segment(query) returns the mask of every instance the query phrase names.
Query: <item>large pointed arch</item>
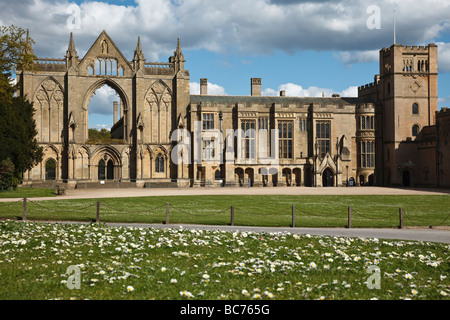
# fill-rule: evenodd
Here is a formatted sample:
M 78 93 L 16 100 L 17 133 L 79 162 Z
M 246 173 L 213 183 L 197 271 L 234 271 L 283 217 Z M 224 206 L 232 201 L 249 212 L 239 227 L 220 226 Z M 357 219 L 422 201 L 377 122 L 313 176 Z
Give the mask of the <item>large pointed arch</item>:
M 35 99 L 39 91 L 43 89 L 47 91 L 54 90 L 58 90 L 62 92 L 64 95 L 64 89 L 60 82 L 54 77 L 52 76 L 48 76 L 37 86 L 33 95 Z
M 128 111 L 130 108 L 130 103 L 129 98 L 124 89 L 117 82 L 112 79 L 108 78 L 102 78 L 94 83 L 87 89 L 85 93 L 82 101 L 81 110 L 84 114 L 82 122 L 84 138 L 83 141 L 88 141 L 88 129 L 89 105 L 91 98 L 96 91 L 100 88 L 106 85 L 116 91 L 119 96 L 121 100 L 121 108 L 123 109 L 124 125 L 124 131 L 123 135 L 125 138 L 128 137 Z
M 160 96 L 166 92 L 171 96 L 173 96 L 173 93 L 170 87 L 165 82 L 160 79 L 158 79 L 151 84 L 145 95 L 146 99 L 148 95 L 153 93 L 154 94 L 158 96 Z M 160 102 L 160 100 L 157 101 Z
M 110 180 L 120 180 L 122 177 L 122 160 L 120 154 L 118 150 L 111 146 L 100 146 L 92 152 L 90 177 L 99 179 L 104 176 L 105 179 Z M 103 169 L 103 172 L 98 171 Z
M 128 110 L 130 106 L 129 99 L 125 91 L 119 84 L 112 79 L 108 78 L 102 78 L 104 79 L 99 79 L 99 80 L 92 84 L 86 92 L 83 99 L 82 106 L 83 110 L 87 111 L 88 109 L 90 100 L 93 94 L 100 88 L 105 85 L 107 85 L 116 91 L 119 95 L 122 101 L 124 111 Z

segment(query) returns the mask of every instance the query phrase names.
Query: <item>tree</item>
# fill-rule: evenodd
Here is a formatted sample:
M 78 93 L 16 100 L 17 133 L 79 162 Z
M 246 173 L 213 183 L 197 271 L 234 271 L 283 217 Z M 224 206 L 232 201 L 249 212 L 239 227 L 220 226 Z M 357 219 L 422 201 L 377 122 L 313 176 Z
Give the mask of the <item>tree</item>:
M 34 112 L 33 104 L 21 97 L 13 97 L 10 101 L 0 100 L 0 139 L 1 143 L 0 154 L 0 161 L 9 158 L 14 163 L 15 169 L 15 175 L 19 180 L 23 171 L 30 169 L 42 160 L 43 151 L 39 146 L 36 138 L 37 132 L 34 117 Z
M 32 41 L 29 37 L 28 32 L 25 40 L 22 38 L 25 33 L 23 29 L 12 26 L 10 27 L 0 27 L 0 141 L 0 161 L 8 159 L 12 162 L 14 169 L 14 176 L 19 182 L 22 178 L 22 172 L 30 169 L 42 160 L 43 151 L 39 146 L 36 138 L 37 132 L 34 117 L 34 108 L 32 103 L 21 97 L 17 97 L 13 94 L 19 89 L 20 85 L 11 83 L 11 74 L 19 68 L 23 70 L 33 70 L 33 60 L 35 57 L 31 49 L 31 45 Z M 6 173 L 0 173 L 2 180 Z M 14 183 L 10 186 L 14 187 Z
M 12 161 L 8 158 L 0 162 L 0 191 L 3 190 L 8 190 L 12 188 L 16 188 L 18 183 L 18 179 L 16 178 L 14 173 L 15 169 L 15 167 Z
M 31 47 L 34 42 L 29 36 L 29 33 L 23 29 L 13 25 L 8 27 L 4 26 L 0 26 L 0 74 L 1 72 L 0 81 L 0 96 L 7 96 L 12 97 L 15 91 L 19 88 L 20 84 L 18 83 L 14 85 L 11 82 L 12 73 L 15 73 L 17 69 L 26 70 L 34 70 L 34 59 L 36 58 Z M 24 40 L 25 33 L 26 35 Z
M 89 140 L 92 142 L 107 141 L 111 139 L 111 135 L 110 131 L 104 128 L 100 129 L 102 130 L 90 129 L 88 129 L 88 132 Z

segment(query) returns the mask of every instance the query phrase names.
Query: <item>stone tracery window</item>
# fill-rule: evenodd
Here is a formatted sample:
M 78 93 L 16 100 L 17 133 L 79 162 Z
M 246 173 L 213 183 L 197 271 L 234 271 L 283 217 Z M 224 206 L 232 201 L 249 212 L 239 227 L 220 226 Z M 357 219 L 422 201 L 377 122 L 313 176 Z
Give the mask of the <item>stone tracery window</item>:
M 247 159 L 255 159 L 256 155 L 256 141 L 255 120 L 242 120 L 241 123 L 242 134 L 241 143 L 242 158 Z
M 375 165 L 375 142 L 373 141 L 361 141 L 358 145 L 358 166 L 362 168 L 373 168 Z
M 155 172 L 158 173 L 164 173 L 164 155 L 163 157 L 162 153 L 158 153 L 157 157 L 155 159 Z
M 279 158 L 289 159 L 293 157 L 293 122 L 291 121 L 280 121 L 278 122 L 279 140 Z
M 320 121 L 316 123 L 316 135 L 318 151 L 318 155 L 319 155 L 323 158 L 326 154 L 330 152 L 330 121 Z

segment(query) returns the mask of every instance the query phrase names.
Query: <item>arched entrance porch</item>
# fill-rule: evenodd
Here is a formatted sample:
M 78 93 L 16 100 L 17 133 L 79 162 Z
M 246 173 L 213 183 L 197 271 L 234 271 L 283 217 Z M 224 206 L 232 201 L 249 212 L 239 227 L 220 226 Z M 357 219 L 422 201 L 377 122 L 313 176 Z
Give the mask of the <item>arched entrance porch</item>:
M 330 187 L 334 186 L 334 175 L 331 169 L 329 168 L 327 168 L 323 171 L 322 176 L 322 186 L 325 187 Z

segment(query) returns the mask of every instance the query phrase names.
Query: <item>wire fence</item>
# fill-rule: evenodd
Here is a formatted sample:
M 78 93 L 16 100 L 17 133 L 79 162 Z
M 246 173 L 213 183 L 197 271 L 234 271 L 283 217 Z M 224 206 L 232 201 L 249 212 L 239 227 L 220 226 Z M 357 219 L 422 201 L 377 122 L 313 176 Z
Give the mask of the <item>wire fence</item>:
M 242 221 L 250 222 L 254 225 L 258 224 L 258 217 L 276 217 L 276 221 L 285 221 L 289 218 L 291 227 L 296 227 L 296 219 L 304 224 L 309 217 L 325 219 L 335 222 L 339 219 L 341 226 L 343 221 L 347 221 L 345 228 L 351 228 L 353 221 L 367 226 L 367 221 L 381 223 L 393 227 L 396 222 L 399 224 L 394 226 L 400 228 L 406 227 L 405 220 L 408 226 L 447 226 L 450 217 L 450 213 L 439 215 L 439 222 L 436 217 L 431 221 L 423 217 L 408 213 L 402 208 L 398 208 L 398 211 L 385 213 L 363 213 L 349 206 L 344 210 L 336 212 L 320 211 L 309 206 L 309 210 L 295 205 L 285 206 L 274 211 L 249 209 L 245 207 L 232 205 L 226 208 L 214 209 L 203 209 L 207 213 L 200 213 L 202 209 L 196 206 L 186 209 L 169 203 L 159 204 L 152 207 L 145 207 L 127 206 L 119 208 L 104 201 L 98 201 L 76 206 L 70 206 L 64 203 L 60 205 L 50 205 L 46 202 L 31 200 L 25 198 L 15 201 L 0 203 L 0 214 L 7 209 L 9 213 L 22 203 L 22 216 L 15 216 L 22 220 L 29 220 L 30 216 L 39 219 L 51 216 L 54 220 L 63 220 L 69 217 L 72 221 L 77 218 L 90 220 L 94 222 L 111 221 L 112 215 L 116 215 L 115 220 L 134 219 L 139 216 L 139 223 L 146 219 L 150 222 L 157 221 L 168 224 L 174 219 L 179 223 L 195 223 L 202 224 L 205 218 L 215 218 L 215 223 L 220 221 L 234 226 L 236 217 Z M 93 214 L 95 207 L 95 220 Z

